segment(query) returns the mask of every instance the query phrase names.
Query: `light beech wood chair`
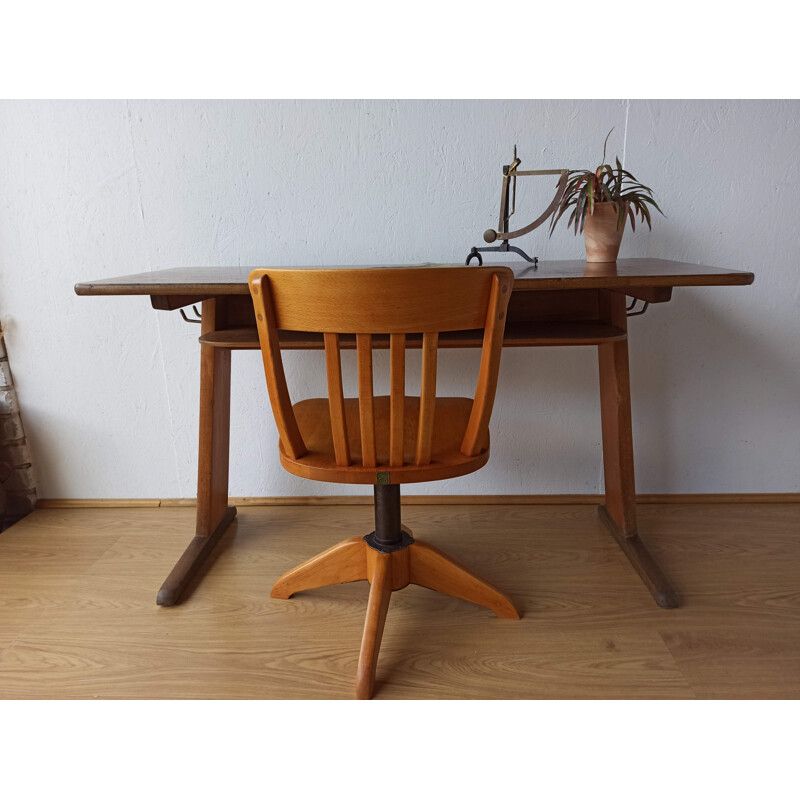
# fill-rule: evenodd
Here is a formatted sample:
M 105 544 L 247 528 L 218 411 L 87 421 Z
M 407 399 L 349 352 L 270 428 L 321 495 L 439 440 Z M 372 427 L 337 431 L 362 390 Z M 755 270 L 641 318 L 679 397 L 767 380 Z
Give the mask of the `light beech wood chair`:
M 287 599 L 298 591 L 365 579 L 371 584 L 358 668 L 356 697 L 367 700 L 372 694 L 379 648 L 392 592 L 413 583 L 483 605 L 502 618 L 519 618 L 518 612 L 507 595 L 433 546 L 417 541 L 401 522 L 400 484 L 452 478 L 478 470 L 489 457 L 489 425 L 496 389 L 507 307 L 513 283 L 513 271 L 500 267 L 427 267 L 359 269 L 257 269 L 249 277 L 271 406 L 279 432 L 280 461 L 286 470 L 301 477 L 328 482 L 374 485 L 375 532 L 347 539 L 282 575 L 272 587 L 271 597 Z M 291 403 L 278 339 L 278 330 L 323 333 L 329 397 Z M 436 397 L 436 370 L 439 333 L 483 329 L 483 344 L 475 398 Z M 390 395 L 378 398 L 373 395 L 373 335 L 390 341 Z M 345 398 L 341 371 L 340 336 L 355 334 L 358 376 L 358 399 Z M 405 349 L 418 341 L 421 333 L 422 369 L 420 397 L 405 395 Z

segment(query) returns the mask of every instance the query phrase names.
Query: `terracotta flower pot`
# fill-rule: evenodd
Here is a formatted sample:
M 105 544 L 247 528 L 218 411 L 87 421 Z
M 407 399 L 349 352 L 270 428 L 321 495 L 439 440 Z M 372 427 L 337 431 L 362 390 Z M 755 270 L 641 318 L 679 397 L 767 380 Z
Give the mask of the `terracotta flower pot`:
M 618 208 L 614 203 L 608 202 L 595 203 L 593 214 L 587 214 L 584 227 L 587 262 L 616 262 L 627 218 L 627 212 L 621 226 L 617 229 Z

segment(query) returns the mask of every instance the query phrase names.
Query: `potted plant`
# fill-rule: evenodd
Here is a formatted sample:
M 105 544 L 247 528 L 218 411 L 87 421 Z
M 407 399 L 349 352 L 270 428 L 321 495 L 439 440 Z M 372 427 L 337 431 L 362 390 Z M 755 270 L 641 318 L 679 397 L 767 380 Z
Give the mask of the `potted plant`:
M 635 230 L 635 215 L 639 215 L 651 229 L 651 217 L 648 204 L 664 215 L 655 200 L 651 189 L 643 185 L 629 172 L 624 170 L 618 156 L 616 160 L 616 170 L 606 162 L 606 146 L 611 130 L 604 143 L 603 162 L 596 170 L 570 170 L 564 195 L 552 218 L 550 229 L 551 236 L 558 221 L 569 208 L 573 208 L 566 224 L 574 229 L 576 236 L 580 231 L 585 233 L 587 262 L 616 262 L 627 218 L 630 218 L 632 229 Z

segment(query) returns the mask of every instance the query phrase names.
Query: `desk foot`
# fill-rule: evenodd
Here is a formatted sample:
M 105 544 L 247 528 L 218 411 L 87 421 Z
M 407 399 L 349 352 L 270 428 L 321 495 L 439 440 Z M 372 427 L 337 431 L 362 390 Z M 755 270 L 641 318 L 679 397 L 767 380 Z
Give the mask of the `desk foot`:
M 216 529 L 208 536 L 195 536 L 168 576 L 158 593 L 157 600 L 157 605 L 168 606 L 176 605 L 181 602 L 183 593 L 201 566 L 210 555 L 226 530 L 235 517 L 237 512 L 235 507 L 229 506 L 224 513 Z
M 610 531 L 626 556 L 659 606 L 666 609 L 679 607 L 679 599 L 676 593 L 638 535 L 624 537 L 604 505 L 599 505 L 598 510 L 598 516 Z

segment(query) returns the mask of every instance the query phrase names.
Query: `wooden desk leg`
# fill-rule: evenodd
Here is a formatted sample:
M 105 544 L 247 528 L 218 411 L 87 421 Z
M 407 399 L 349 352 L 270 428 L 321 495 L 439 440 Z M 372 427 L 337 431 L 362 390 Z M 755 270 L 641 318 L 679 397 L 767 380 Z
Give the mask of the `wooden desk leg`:
M 628 346 L 627 340 L 598 345 L 605 487 L 605 505 L 599 507 L 599 515 L 661 608 L 673 608 L 679 606 L 678 596 L 637 534 L 629 371 Z M 623 329 L 627 328 L 625 297 L 609 292 L 600 292 L 601 314 L 610 323 Z
M 190 581 L 211 553 L 236 514 L 236 509 L 228 504 L 231 349 L 201 345 L 200 406 L 196 535 L 172 570 L 158 593 L 157 601 L 159 605 L 171 606 L 180 602 Z M 202 301 L 202 334 L 216 330 L 222 325 L 225 312 L 225 298 Z

